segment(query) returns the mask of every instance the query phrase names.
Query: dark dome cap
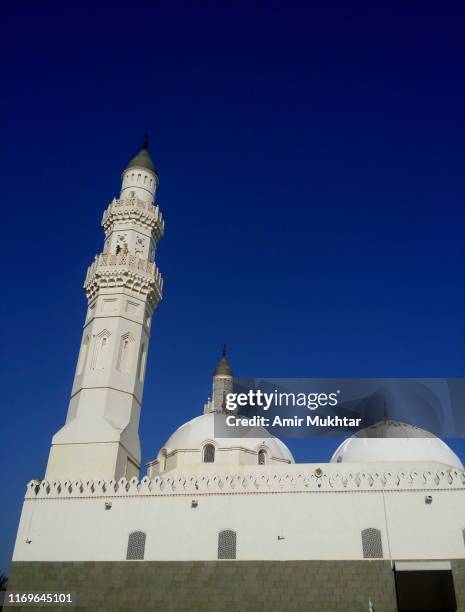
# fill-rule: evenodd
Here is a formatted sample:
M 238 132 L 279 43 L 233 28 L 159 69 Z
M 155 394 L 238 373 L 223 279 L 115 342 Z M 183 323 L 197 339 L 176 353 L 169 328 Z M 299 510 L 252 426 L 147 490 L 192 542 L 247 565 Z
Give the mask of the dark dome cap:
M 213 376 L 227 376 L 232 377 L 233 375 L 230 366 L 226 357 L 226 348 L 224 345 L 222 355 L 214 372 Z
M 156 174 L 156 170 L 152 160 L 148 149 L 149 145 L 148 135 L 145 134 L 143 146 L 136 156 L 132 158 L 126 168 L 136 167 L 145 168 Z

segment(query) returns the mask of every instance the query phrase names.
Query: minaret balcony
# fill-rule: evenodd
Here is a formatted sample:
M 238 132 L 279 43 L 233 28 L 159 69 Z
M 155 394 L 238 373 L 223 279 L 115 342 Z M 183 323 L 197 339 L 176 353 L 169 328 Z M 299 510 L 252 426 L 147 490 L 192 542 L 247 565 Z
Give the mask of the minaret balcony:
M 164 231 L 164 221 L 158 205 L 155 205 L 141 200 L 135 196 L 119 199 L 113 199 L 113 200 L 103 214 L 102 225 L 106 233 L 115 222 L 128 221 L 134 221 L 147 227 L 154 232 L 157 241 L 162 238 Z
M 94 261 L 88 269 L 84 285 L 88 300 L 93 298 L 101 288 L 109 289 L 125 287 L 138 294 L 146 295 L 148 300 L 155 306 L 162 297 L 163 279 L 155 263 L 149 261 L 128 253 L 113 254 L 103 253 L 96 256 Z

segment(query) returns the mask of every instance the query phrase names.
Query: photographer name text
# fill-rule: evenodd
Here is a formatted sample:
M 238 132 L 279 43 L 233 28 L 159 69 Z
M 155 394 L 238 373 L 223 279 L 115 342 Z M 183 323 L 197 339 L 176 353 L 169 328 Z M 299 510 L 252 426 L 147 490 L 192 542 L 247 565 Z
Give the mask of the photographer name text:
M 329 416 L 321 417 L 317 415 L 313 416 L 299 417 L 295 416 L 291 417 L 287 417 L 275 416 L 272 418 L 261 416 L 244 417 L 231 415 L 228 415 L 226 419 L 227 426 L 232 427 L 294 427 L 298 428 L 303 426 L 310 427 L 359 427 L 362 420 L 361 418 L 355 418 L 335 416 Z

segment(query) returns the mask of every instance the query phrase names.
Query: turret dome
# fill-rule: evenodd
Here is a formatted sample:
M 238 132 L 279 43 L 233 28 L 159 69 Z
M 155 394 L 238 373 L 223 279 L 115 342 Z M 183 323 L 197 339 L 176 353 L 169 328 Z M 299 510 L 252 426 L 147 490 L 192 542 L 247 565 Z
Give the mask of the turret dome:
M 143 147 L 141 149 L 130 161 L 127 166 L 127 169 L 134 167 L 143 168 L 149 170 L 155 174 L 156 174 L 156 170 L 150 155 L 148 147 L 148 136 L 146 135 L 144 139 Z
M 233 376 L 232 371 L 226 356 L 226 346 L 223 347 L 222 355 L 215 369 L 213 376 L 226 376 L 231 377 Z
M 230 437 L 231 429 L 226 423 L 227 414 L 211 412 L 194 418 L 184 424 L 175 431 L 166 442 L 160 451 L 156 460 L 148 464 L 150 476 L 174 469 L 180 469 L 184 471 L 197 470 L 201 467 L 208 468 L 208 463 L 215 464 L 211 467 L 216 471 L 220 469 L 232 470 L 240 466 L 255 465 L 262 463 L 271 464 L 287 464 L 294 463 L 294 459 L 290 451 L 282 441 L 270 435 L 268 431 L 262 427 L 251 427 L 244 431 L 242 427 L 237 437 Z M 207 447 L 212 447 L 213 459 L 205 460 L 205 454 Z
M 337 449 L 331 458 L 331 462 L 343 463 L 404 462 L 436 462 L 463 469 L 463 465 L 455 453 L 440 439 L 433 434 L 419 427 L 398 421 L 385 419 L 359 431 L 343 442 Z

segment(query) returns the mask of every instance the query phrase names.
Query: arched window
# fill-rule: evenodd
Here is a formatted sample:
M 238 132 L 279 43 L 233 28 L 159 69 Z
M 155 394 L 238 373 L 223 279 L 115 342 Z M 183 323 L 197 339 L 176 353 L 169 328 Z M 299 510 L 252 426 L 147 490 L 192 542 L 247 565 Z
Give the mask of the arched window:
M 206 463 L 213 463 L 215 460 L 215 448 L 213 444 L 208 444 L 204 447 L 203 452 L 203 462 Z
M 145 243 L 143 238 L 139 237 L 138 237 L 136 241 L 135 250 L 135 255 L 141 257 L 143 256 L 143 254 L 145 247 Z
M 144 560 L 145 549 L 146 535 L 143 531 L 135 531 L 129 534 L 127 552 L 126 560 Z
M 236 550 L 237 536 L 235 531 L 229 529 L 220 531 L 218 535 L 218 559 L 236 559 Z
M 83 371 L 86 362 L 89 345 L 90 339 L 89 340 L 89 335 L 86 335 L 82 345 L 78 361 L 77 375 L 81 375 Z
M 110 333 L 108 330 L 102 330 L 95 338 L 95 347 L 93 353 L 92 368 L 98 370 L 103 370 L 107 364 L 108 356 L 108 349 L 109 345 Z
M 128 332 L 121 337 L 121 338 L 118 356 L 117 369 L 122 372 L 129 373 L 132 367 L 133 351 L 135 342 L 133 336 Z
M 374 528 L 368 528 L 361 531 L 362 542 L 363 556 L 365 558 L 383 558 L 382 542 L 381 537 L 381 530 Z
M 128 246 L 126 240 L 126 235 L 120 235 L 117 240 L 117 245 L 116 243 L 115 251 L 116 255 L 121 254 L 127 254 L 129 251 Z
M 164 448 L 161 452 L 159 459 L 159 470 L 160 472 L 164 472 L 166 469 L 167 454 L 165 449 Z
M 138 370 L 138 374 L 139 382 L 142 383 L 144 379 L 146 362 L 147 351 L 146 350 L 145 343 L 143 343 L 141 347 L 139 358 Z
M 261 465 L 265 465 L 267 456 L 266 457 L 266 452 L 264 449 L 260 449 L 258 453 L 258 464 Z

